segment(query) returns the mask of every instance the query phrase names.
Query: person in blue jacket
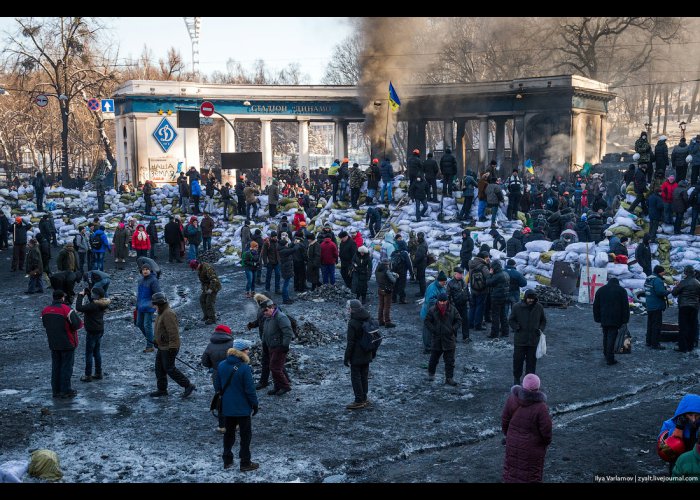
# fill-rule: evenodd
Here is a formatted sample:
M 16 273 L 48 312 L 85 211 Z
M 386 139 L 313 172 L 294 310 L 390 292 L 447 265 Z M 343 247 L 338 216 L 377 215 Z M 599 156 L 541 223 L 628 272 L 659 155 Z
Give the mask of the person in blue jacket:
M 700 395 L 694 394 L 686 394 L 680 401 L 672 418 L 665 421 L 662 425 L 657 441 L 657 452 L 662 459 L 669 462 L 669 471 L 672 471 L 676 461 L 679 456 L 689 450 L 691 450 L 698 439 L 698 430 L 700 426 Z
M 193 211 L 194 215 L 200 215 L 200 210 L 199 203 L 202 191 L 201 186 L 198 179 L 194 178 L 196 179 L 192 179 L 190 187 L 192 200 L 194 205 Z
M 98 230 L 94 232 L 91 238 L 95 238 L 99 237 L 102 241 L 102 245 L 98 248 L 92 248 L 92 252 L 94 257 L 93 270 L 104 271 L 104 256 L 107 251 L 111 252 L 111 246 L 107 237 L 105 233 L 105 227 L 100 225 Z
M 509 291 L 509 300 L 506 304 L 506 309 L 507 317 L 509 317 L 512 305 L 518 303 L 520 300 L 520 288 L 527 286 L 527 281 L 517 269 L 515 260 L 511 259 L 508 259 L 505 271 L 509 276 L 510 280 Z
M 136 325 L 142 332 L 146 340 L 146 347 L 143 352 L 154 352 L 154 344 L 153 317 L 155 309 L 152 305 L 152 297 L 155 293 L 162 292 L 160 283 L 149 264 L 144 263 L 141 268 L 140 272 L 142 276 L 138 283 L 137 294 L 137 306 Z
M 232 448 L 235 442 L 236 427 L 240 427 L 240 470 L 246 472 L 258 469 L 259 464 L 251 461 L 250 445 L 252 438 L 252 417 L 258 413 L 258 401 L 251 370 L 249 357 L 250 341 L 243 339 L 235 339 L 231 347 L 227 352 L 227 356 L 225 360 L 219 363 L 213 383 L 216 391 L 221 392 L 225 385 L 226 388 L 222 395 L 221 410 L 225 417 L 225 425 L 226 431 L 223 437 L 223 450 L 224 470 L 233 466 L 233 459 Z
M 647 322 L 646 345 L 654 349 L 661 350 L 666 347 L 659 345 L 662 325 L 662 315 L 667 305 L 667 297 L 671 292 L 665 288 L 662 276 L 665 274 L 665 267 L 658 265 L 654 267 L 652 276 L 648 277 L 645 282 L 644 287 L 646 299 L 646 308 L 648 312 Z

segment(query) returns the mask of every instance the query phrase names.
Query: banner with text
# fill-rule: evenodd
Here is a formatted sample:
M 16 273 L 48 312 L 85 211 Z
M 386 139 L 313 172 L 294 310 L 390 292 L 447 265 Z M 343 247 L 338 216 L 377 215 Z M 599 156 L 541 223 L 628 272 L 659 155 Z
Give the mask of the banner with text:
M 178 164 L 185 165 L 185 158 L 156 157 L 154 158 L 149 158 L 149 172 L 147 178 L 142 180 L 152 180 L 157 186 L 165 183 L 176 183 L 179 174 L 178 169 Z

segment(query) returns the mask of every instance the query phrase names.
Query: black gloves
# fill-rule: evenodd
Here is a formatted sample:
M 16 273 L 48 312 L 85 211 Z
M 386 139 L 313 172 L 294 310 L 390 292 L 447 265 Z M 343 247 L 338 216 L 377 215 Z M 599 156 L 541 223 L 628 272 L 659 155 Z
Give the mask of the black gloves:
M 344 361 L 344 366 L 349 367 L 350 365 L 349 361 L 346 358 Z
M 250 329 L 254 328 L 254 323 L 252 322 L 248 322 L 247 324 L 247 328 Z
M 253 407 L 252 416 L 254 416 L 258 413 L 259 409 L 258 405 L 254 405 L 253 404 L 252 409 Z
M 289 348 L 287 345 L 286 347 L 282 347 L 281 350 L 282 352 L 287 353 L 289 352 Z

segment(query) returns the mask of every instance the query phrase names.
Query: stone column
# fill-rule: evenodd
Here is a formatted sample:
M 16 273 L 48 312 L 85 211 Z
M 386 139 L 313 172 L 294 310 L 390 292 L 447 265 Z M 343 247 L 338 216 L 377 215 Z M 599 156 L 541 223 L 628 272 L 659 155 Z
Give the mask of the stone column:
M 347 157 L 347 121 L 340 119 L 333 120 L 335 124 L 334 145 L 334 152 L 335 158 L 339 159 L 342 163 L 343 158 Z
M 606 155 L 607 151 L 607 122 L 606 115 L 601 114 L 600 117 L 600 158 L 598 161 L 602 160 L 602 157 Z
M 495 154 L 495 158 L 498 164 L 500 171 L 500 175 L 504 177 L 508 176 L 511 172 L 506 167 L 504 163 L 505 157 L 505 147 L 506 117 L 497 117 L 495 120 L 496 127 Z
M 571 144 L 571 165 L 577 165 L 582 166 L 585 161 L 585 117 L 583 113 L 576 111 L 572 111 L 572 121 Z
M 479 168 L 486 168 L 488 163 L 488 137 L 489 133 L 488 122 L 488 115 L 479 115 L 478 117 L 480 121 L 479 136 Z
M 298 146 L 299 149 L 298 154 L 298 159 L 299 171 L 306 174 L 307 178 L 310 176 L 309 163 L 309 118 L 300 118 L 298 121 L 298 129 L 299 133 Z
M 261 142 L 262 160 L 261 183 L 261 190 L 267 186 L 268 179 L 272 177 L 272 148 L 271 125 L 271 118 L 261 118 Z
M 221 153 L 231 153 L 235 152 L 235 130 L 225 121 L 220 119 L 221 149 Z M 230 186 L 235 186 L 237 174 L 236 169 L 221 169 L 221 184 L 228 182 L 232 185 Z
M 149 168 L 148 157 L 149 147 L 148 149 L 149 139 L 154 140 L 149 136 L 148 123 L 148 117 L 136 117 L 133 123 L 134 133 L 136 140 L 136 150 L 133 156 L 134 161 L 132 162 L 130 170 L 126 171 L 128 180 L 136 185 L 140 179 L 145 180 L 150 173 Z
M 443 125 L 443 150 L 447 148 L 454 149 L 454 145 L 453 132 L 454 131 L 453 120 L 444 120 Z
M 409 120 L 408 123 L 407 146 L 407 158 L 412 154 L 413 149 L 419 149 L 422 158 L 425 158 L 425 151 L 426 145 L 425 130 L 426 120 Z
M 457 163 L 458 176 L 463 177 L 465 173 L 465 164 L 464 137 L 466 125 L 466 119 L 458 119 L 456 122 L 456 143 L 455 148 L 453 152 Z

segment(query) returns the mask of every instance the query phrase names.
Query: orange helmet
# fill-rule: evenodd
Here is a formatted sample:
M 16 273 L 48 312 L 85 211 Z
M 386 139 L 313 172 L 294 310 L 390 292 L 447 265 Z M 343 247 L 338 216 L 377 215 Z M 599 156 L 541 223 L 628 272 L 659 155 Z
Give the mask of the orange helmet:
M 415 154 L 420 154 L 420 151 L 418 149 L 414 149 L 413 152 Z
M 376 164 L 379 163 L 379 160 L 375 158 L 373 159 L 372 160 L 372 164 Z

